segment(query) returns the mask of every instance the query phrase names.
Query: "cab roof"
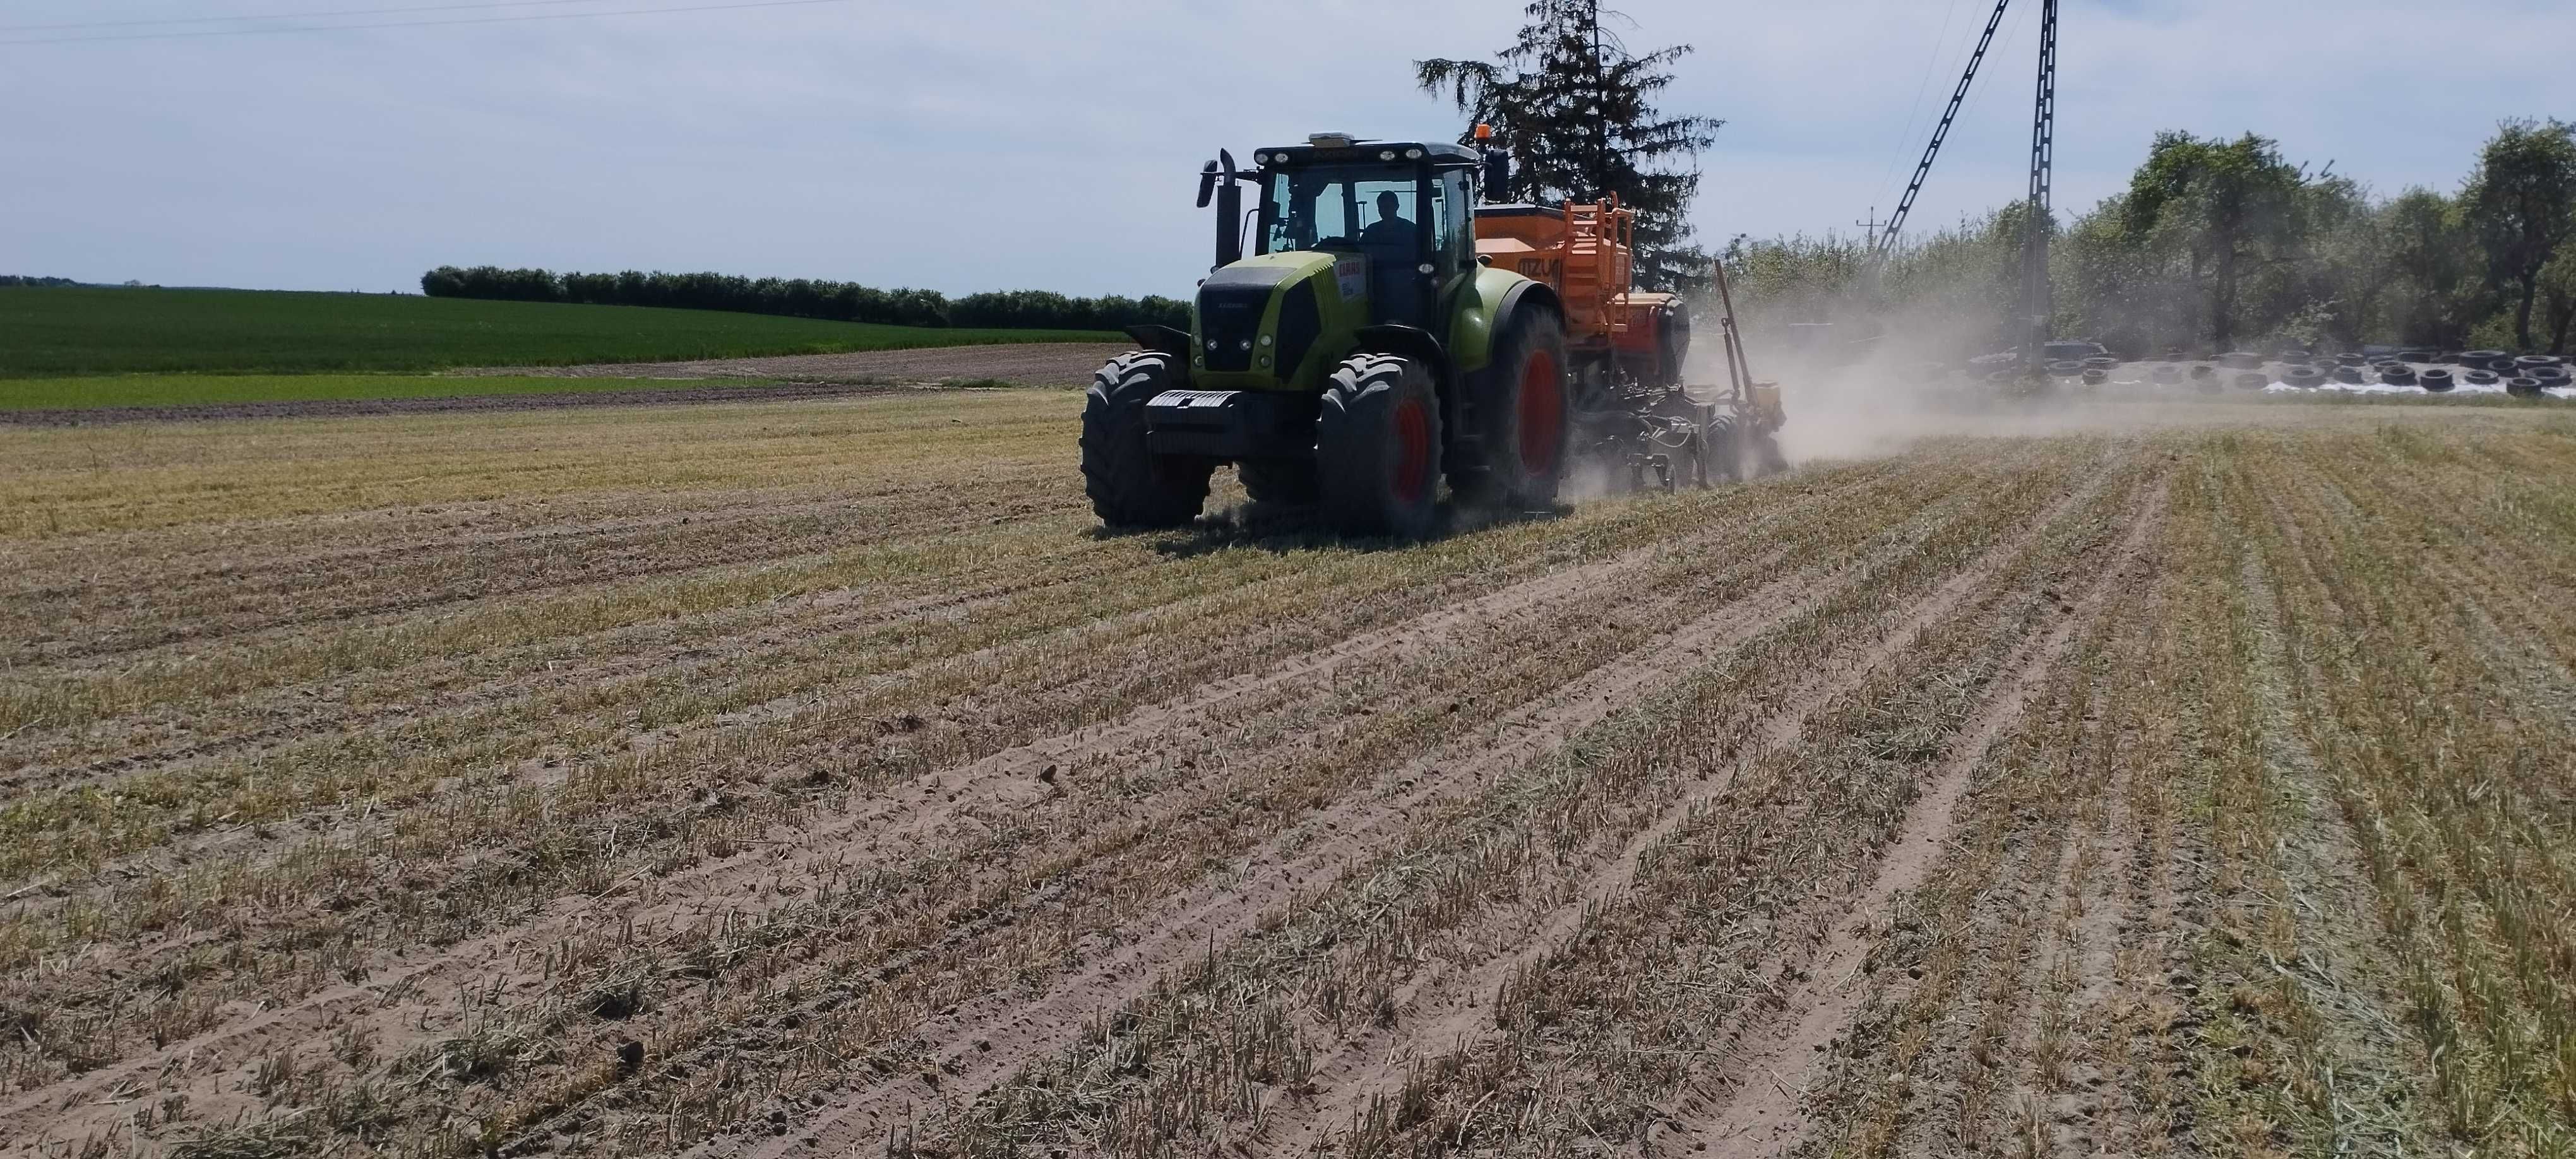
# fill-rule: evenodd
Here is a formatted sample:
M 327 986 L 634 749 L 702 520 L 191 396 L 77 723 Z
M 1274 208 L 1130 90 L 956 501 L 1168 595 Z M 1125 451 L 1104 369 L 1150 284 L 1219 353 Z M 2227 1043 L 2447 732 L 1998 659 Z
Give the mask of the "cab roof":
M 1403 160 L 1408 150 L 1422 149 L 1422 161 L 1438 167 L 1473 165 L 1479 161 L 1477 153 L 1465 146 L 1447 142 L 1356 140 L 1348 146 L 1322 146 L 1303 144 L 1262 148 L 1255 153 L 1256 163 L 1265 167 L 1284 165 L 1291 167 L 1323 163 L 1384 161 L 1381 154 L 1392 151 L 1395 160 Z

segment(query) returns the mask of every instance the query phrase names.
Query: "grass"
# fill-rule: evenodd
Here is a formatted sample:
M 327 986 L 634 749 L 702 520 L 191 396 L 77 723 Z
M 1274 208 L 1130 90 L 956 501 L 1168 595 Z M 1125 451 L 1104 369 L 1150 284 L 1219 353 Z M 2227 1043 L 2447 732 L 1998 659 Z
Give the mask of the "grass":
M 133 375 L 0 379 L 0 410 L 77 409 L 127 407 L 159 408 L 278 402 L 349 401 L 708 388 L 752 388 L 774 385 L 774 380 L 747 378 L 707 379 L 649 379 L 536 376 L 418 376 L 387 374 L 219 375 L 191 374 L 141 374 Z
M 1218 517 L 1185 532 L 1098 534 L 1078 491 L 1070 396 L 1022 391 L 796 404 L 0 431 L 0 539 L 14 562 L 0 626 L 0 1069 L 0 1135 L 88 1150 L 677 1153 L 711 1140 L 835 1153 L 886 1145 L 885 1121 L 943 1154 L 1560 1154 L 1709 1139 L 1754 1094 L 1791 1090 L 1783 1139 L 1810 1154 L 2424 1154 L 2563 1155 L 2571 1047 L 2567 758 L 2576 745 L 2576 610 L 2549 594 L 2576 566 L 2576 422 L 2532 409 L 2118 408 L 2111 429 L 1959 439 L 1723 491 L 1585 501 L 1552 518 L 1474 523 L 1429 544 L 1343 543 L 1221 486 Z
M 203 373 L 255 375 L 414 372 L 473 366 L 566 365 L 858 351 L 998 343 L 1120 340 L 1115 334 L 1067 331 L 920 328 L 659 308 L 475 301 L 410 296 L 217 290 L 0 287 L 0 379 L 86 375 Z

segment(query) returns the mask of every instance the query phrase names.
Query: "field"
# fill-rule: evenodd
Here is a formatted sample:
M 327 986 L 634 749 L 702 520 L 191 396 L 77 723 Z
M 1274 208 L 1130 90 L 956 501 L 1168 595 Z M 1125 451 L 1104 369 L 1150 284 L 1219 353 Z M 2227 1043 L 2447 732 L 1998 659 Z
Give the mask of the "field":
M 291 403 L 452 397 L 468 391 L 477 395 L 523 395 L 659 389 L 689 389 L 706 385 L 706 380 L 654 380 L 542 376 L 480 376 L 470 379 L 425 375 L 202 375 L 172 374 L 20 379 L 0 379 L 0 410 L 59 410 L 132 407 L 165 408 L 254 403 Z
M 1459 524 L 1420 547 L 1329 540 L 1294 514 L 1238 506 L 1182 533 L 1102 535 L 1079 497 L 1069 392 L 1002 391 L 764 404 L 0 430 L 0 647 L 0 1135 L 18 1155 L 1537 1155 L 2568 1155 L 2576 1146 L 2576 551 L 2576 417 L 2532 408 L 2126 406 L 2020 433 L 1945 437 L 1723 490 L 1588 501 L 1555 517 Z
M 930 329 L 694 310 L 438 299 L 415 296 L 201 290 L 0 287 L 0 379 L 86 375 L 207 373 L 254 375 L 415 372 L 461 367 L 559 365 L 862 351 L 1022 342 L 1094 342 L 1118 337 L 1081 331 Z

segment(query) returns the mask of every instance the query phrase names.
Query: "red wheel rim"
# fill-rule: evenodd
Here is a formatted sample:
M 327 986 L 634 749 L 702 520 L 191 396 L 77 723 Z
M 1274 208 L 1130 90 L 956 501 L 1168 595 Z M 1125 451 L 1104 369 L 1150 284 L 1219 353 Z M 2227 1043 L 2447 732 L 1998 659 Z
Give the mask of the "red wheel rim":
M 1562 389 L 1552 352 L 1542 349 L 1533 353 L 1526 365 L 1517 400 L 1518 438 L 1520 459 L 1524 472 L 1545 475 L 1554 470 L 1559 449 L 1563 417 Z
M 1396 459 L 1394 477 L 1394 489 L 1397 497 L 1406 504 L 1418 503 L 1426 494 L 1430 481 L 1431 440 L 1429 415 L 1425 406 L 1418 400 L 1407 400 L 1395 413 Z

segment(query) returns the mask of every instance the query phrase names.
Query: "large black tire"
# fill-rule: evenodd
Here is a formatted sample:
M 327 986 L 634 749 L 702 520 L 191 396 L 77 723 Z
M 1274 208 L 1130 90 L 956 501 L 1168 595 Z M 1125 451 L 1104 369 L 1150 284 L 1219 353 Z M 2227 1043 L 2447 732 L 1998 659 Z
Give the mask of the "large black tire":
M 1428 368 L 1403 356 L 1364 353 L 1351 356 L 1336 369 L 1323 396 L 1317 427 L 1317 470 L 1322 508 L 1327 519 L 1343 534 L 1421 538 L 1431 530 L 1443 457 L 1440 406 Z
M 1313 460 L 1264 459 L 1243 461 L 1238 466 L 1238 475 L 1249 496 L 1256 502 L 1298 505 L 1315 503 L 1319 494 L 1319 481 Z
M 1566 377 L 1568 366 L 1562 319 L 1555 310 L 1531 303 L 1519 308 L 1508 332 L 1499 337 L 1484 393 L 1472 401 L 1480 438 L 1477 461 L 1453 460 L 1449 479 L 1454 489 L 1466 500 L 1527 511 L 1553 507 L 1565 472 L 1571 424 Z
M 1213 464 L 1205 460 L 1153 457 L 1146 444 L 1145 407 L 1154 396 L 1181 384 L 1173 356 L 1158 351 L 1136 351 L 1112 359 L 1098 372 L 1088 392 L 1080 442 L 1085 489 L 1098 517 L 1112 528 L 1161 528 L 1187 525 L 1204 507 Z

